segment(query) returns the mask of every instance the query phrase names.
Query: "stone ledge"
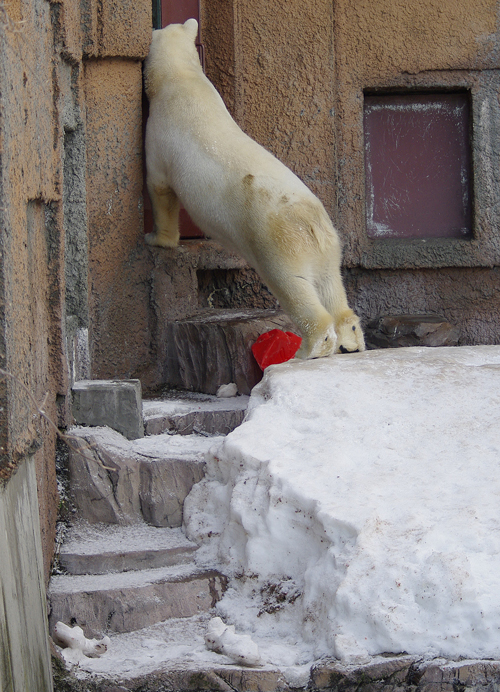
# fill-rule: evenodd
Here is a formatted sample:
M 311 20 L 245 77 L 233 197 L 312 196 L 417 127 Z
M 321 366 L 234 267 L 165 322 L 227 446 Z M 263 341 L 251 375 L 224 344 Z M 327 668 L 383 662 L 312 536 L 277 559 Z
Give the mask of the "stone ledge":
M 441 659 L 424 661 L 413 656 L 403 656 L 376 657 L 369 663 L 361 666 L 345 665 L 334 659 L 327 659 L 312 667 L 309 682 L 299 687 L 287 682 L 284 672 L 272 667 L 257 669 L 228 665 L 191 667 L 184 665 L 171 665 L 167 668 L 131 679 L 116 678 L 112 680 L 93 675 L 92 679 L 78 680 L 68 672 L 57 671 L 55 689 L 71 692 L 96 692 L 104 690 L 111 692 L 174 692 L 295 692 L 299 690 L 310 692 L 460 692 L 467 690 L 494 692 L 500 687 L 500 661 L 472 661 L 452 662 Z M 61 686 L 57 682 L 60 678 Z
M 251 351 L 251 347 L 260 335 L 273 329 L 296 330 L 288 317 L 278 310 L 260 310 L 254 309 L 228 310 L 206 309 L 189 318 L 171 322 L 167 325 L 166 378 L 168 386 L 215 395 L 219 386 L 234 382 L 240 394 L 248 395 L 255 384 L 261 380 L 262 373 Z
M 380 316 L 369 322 L 365 329 L 365 339 L 368 349 L 383 348 L 392 348 L 416 346 L 438 347 L 443 346 L 457 346 L 460 335 L 460 329 L 449 322 L 443 317 L 432 314 L 411 314 L 407 315 L 390 315 Z
M 207 270 L 220 269 L 234 269 L 245 268 L 249 266 L 247 262 L 241 256 L 236 253 L 231 253 L 215 241 L 208 239 L 199 239 L 195 240 L 181 240 L 180 244 L 174 248 L 161 248 L 151 247 L 151 251 L 155 253 L 159 263 L 163 258 L 167 263 L 174 259 L 176 264 L 187 265 L 195 269 L 203 269 Z

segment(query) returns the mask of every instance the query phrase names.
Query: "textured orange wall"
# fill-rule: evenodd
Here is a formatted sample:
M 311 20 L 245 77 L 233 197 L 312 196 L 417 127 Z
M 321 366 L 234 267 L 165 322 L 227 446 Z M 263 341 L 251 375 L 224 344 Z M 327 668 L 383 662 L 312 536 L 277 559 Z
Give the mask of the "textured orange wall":
M 146 370 L 149 366 L 150 336 L 148 318 L 150 255 L 144 242 L 142 199 L 142 113 L 141 108 L 142 76 L 141 63 L 116 59 L 87 62 L 85 69 L 87 160 L 87 209 L 89 224 L 90 319 L 90 335 L 93 378 L 120 377 L 147 377 Z
M 5 479 L 28 455 L 35 455 L 46 575 L 51 560 L 57 505 L 54 458 L 55 452 L 55 435 L 37 414 L 22 384 L 27 387 L 37 404 L 54 420 L 58 420 L 57 397 L 66 394 L 65 362 L 62 341 L 63 260 L 60 168 L 61 142 L 58 136 L 58 117 L 57 78 L 52 61 L 53 39 L 49 4 L 18 3 L 2 19 L 2 161 L 1 172 L 2 202 L 2 242 L 4 318 L 4 367 L 20 381 L 8 379 L 3 406 L 7 412 L 5 443 L 2 458 L 2 475 Z
M 474 103 L 479 104 L 487 99 L 485 80 L 490 78 L 480 70 L 498 69 L 500 40 L 497 20 L 499 4 L 496 0 L 482 0 L 472 3 L 467 0 L 425 0 L 409 3 L 403 0 L 349 2 L 344 0 L 334 2 L 335 50 L 335 78 L 333 82 L 335 110 L 335 136 L 337 144 L 338 210 L 335 219 L 345 240 L 345 257 L 349 265 L 382 266 L 473 266 L 496 263 L 500 257 L 494 229 L 478 243 L 463 243 L 454 254 L 442 246 L 433 253 L 409 253 L 407 248 L 391 254 L 379 244 L 366 242 L 364 226 L 364 178 L 363 89 L 449 89 L 464 88 L 470 90 Z M 481 187 L 476 186 L 476 232 L 489 222 Z M 489 140 L 497 138 L 498 123 L 492 122 L 484 136 Z M 483 127 L 476 115 L 474 125 L 476 142 Z M 477 157 L 486 155 L 484 143 L 480 145 Z M 490 165 L 496 167 L 499 163 L 493 159 Z
M 325 0 L 309 3 L 298 2 L 276 3 L 255 0 L 250 3 L 237 4 L 235 52 L 236 78 L 236 104 L 234 110 L 237 121 L 245 131 L 276 155 L 308 184 L 315 193 L 320 195 L 328 207 L 334 193 L 334 147 L 331 110 L 332 105 L 333 51 L 333 17 L 332 2 Z
M 496 0 L 423 0 L 419 2 L 409 2 L 405 0 L 360 0 L 354 3 L 347 0 L 336 0 L 334 4 L 337 64 L 339 68 L 338 79 L 366 84 L 370 82 L 377 84 L 405 73 L 415 74 L 429 70 L 483 69 L 496 64 L 495 52 L 498 48 L 497 23 L 498 6 Z

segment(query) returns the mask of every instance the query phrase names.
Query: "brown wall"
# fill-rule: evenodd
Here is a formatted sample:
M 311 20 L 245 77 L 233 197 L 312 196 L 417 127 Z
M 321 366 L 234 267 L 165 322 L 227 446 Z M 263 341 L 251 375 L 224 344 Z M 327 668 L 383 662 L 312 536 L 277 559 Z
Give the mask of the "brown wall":
M 439 2 L 432 0 L 409 4 L 403 1 L 350 3 L 346 0 L 339 0 L 335 5 L 335 49 L 336 61 L 335 100 L 338 184 L 336 220 L 344 238 L 346 264 L 350 267 L 364 267 L 365 271 L 349 271 L 349 289 L 356 308 L 369 317 L 391 313 L 434 312 L 445 316 L 462 330 L 461 343 L 500 343 L 500 285 L 498 270 L 491 267 L 500 265 L 499 170 L 500 137 L 499 80 L 494 70 L 498 69 L 500 40 L 498 21 L 499 2 L 492 0 L 471 3 L 466 0 Z M 465 88 L 471 93 L 473 127 L 472 144 L 474 188 L 474 232 L 472 240 L 410 241 L 368 240 L 365 231 L 362 107 L 364 90 L 442 90 Z
M 144 242 L 142 195 L 142 112 L 141 108 L 142 76 L 141 65 L 138 61 L 108 60 L 86 62 L 84 75 L 87 122 L 87 210 L 89 227 L 90 321 L 92 378 L 126 377 L 139 377 L 146 382 L 148 378 L 147 370 L 151 364 L 151 336 L 148 318 L 150 261 L 151 257 Z
M 2 107 L 1 127 L 2 139 L 1 185 L 2 191 L 2 242 L 4 321 L 4 368 L 17 379 L 8 379 L 2 405 L 5 412 L 3 453 L 1 474 L 5 479 L 28 456 L 34 454 L 36 463 L 46 570 L 50 563 L 57 509 L 54 458 L 54 434 L 35 412 L 33 404 L 23 386 L 31 393 L 37 405 L 57 422 L 57 399 L 67 393 L 62 343 L 62 307 L 64 280 L 60 161 L 62 155 L 61 142 L 58 136 L 60 102 L 58 93 L 56 68 L 53 62 L 53 37 L 50 5 L 46 3 L 17 3 L 5 10 L 1 29 L 2 49 L 1 81 Z

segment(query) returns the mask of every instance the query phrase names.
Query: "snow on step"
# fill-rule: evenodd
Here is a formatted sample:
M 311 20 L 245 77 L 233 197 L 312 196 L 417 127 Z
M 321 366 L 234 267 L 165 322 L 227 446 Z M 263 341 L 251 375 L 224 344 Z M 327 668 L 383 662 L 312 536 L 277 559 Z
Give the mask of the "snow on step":
M 118 684 L 123 685 L 120 689 L 139 689 L 138 680 L 141 679 L 140 690 L 184 690 L 193 689 L 193 679 L 198 690 L 279 690 L 286 692 L 301 685 L 307 685 L 310 673 L 310 666 L 279 669 L 268 665 L 258 668 L 245 668 L 237 665 L 228 657 L 209 650 L 205 644 L 205 635 L 211 615 L 201 614 L 190 618 L 173 619 L 131 633 L 111 634 L 111 641 L 106 654 L 99 658 L 85 658 L 80 662 L 78 674 L 80 679 L 91 675 L 94 681 L 101 681 L 102 689 L 108 689 L 107 685 Z M 265 656 L 267 643 L 276 646 L 276 642 L 260 642 Z
M 128 632 L 155 624 L 170 618 L 189 617 L 209 610 L 219 599 L 224 587 L 223 578 L 216 572 L 197 569 L 190 565 L 176 565 L 176 566 L 101 575 L 61 575 L 52 577 L 49 588 L 49 624 L 51 632 L 57 621 L 79 625 L 83 628 L 87 637 L 99 636 L 106 632 Z
M 85 523 L 78 523 L 70 528 L 62 546 L 59 557 L 61 567 L 71 574 L 103 574 L 110 572 L 134 570 L 146 568 L 150 569 L 186 563 L 192 561 L 197 545 L 187 539 L 180 528 L 157 528 L 144 523 L 125 526 L 100 524 L 92 525 Z
M 130 441 L 110 428 L 75 428 L 70 431 L 71 443 L 69 458 L 70 486 L 73 501 L 77 509 L 79 518 L 90 523 L 104 523 L 126 525 L 144 521 L 156 527 L 179 527 L 182 523 L 183 502 L 193 485 L 201 480 L 204 474 L 205 455 L 212 446 L 220 443 L 223 437 L 194 435 L 183 436 L 157 435 Z
M 227 398 L 221 398 L 211 395 L 187 392 L 183 393 L 176 392 L 169 398 L 143 401 L 143 412 L 145 431 L 146 435 L 157 435 L 168 430 L 182 435 L 188 435 L 193 433 L 218 434 L 226 435 L 242 423 L 248 404 L 249 399 L 247 395 Z

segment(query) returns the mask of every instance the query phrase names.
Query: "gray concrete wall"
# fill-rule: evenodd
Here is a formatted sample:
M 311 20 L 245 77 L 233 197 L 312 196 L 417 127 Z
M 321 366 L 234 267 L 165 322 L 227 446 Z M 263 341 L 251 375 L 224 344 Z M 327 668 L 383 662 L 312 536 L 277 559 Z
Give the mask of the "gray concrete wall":
M 35 465 L 34 458 L 29 458 L 17 471 L 7 484 L 0 489 L 0 682 L 1 692 L 49 692 L 52 688 L 50 657 L 48 645 L 47 618 L 39 519 Z

